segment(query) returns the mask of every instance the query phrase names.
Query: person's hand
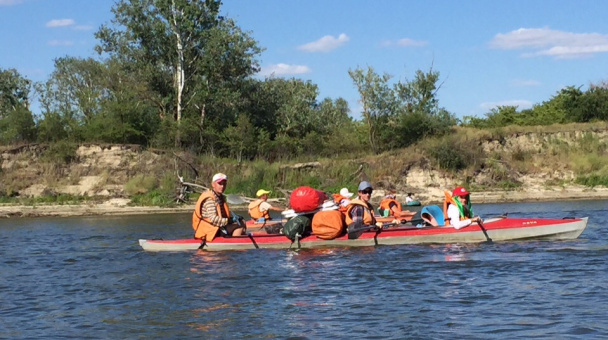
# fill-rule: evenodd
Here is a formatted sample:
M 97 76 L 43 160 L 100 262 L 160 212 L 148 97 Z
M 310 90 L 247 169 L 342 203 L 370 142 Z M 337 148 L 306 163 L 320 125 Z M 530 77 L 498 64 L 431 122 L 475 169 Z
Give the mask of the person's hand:
M 390 222 L 393 224 L 399 224 L 402 222 L 400 220 L 396 219 L 395 219 Z
M 375 226 L 380 229 L 384 228 L 383 227 L 383 223 L 381 222 L 376 222 Z

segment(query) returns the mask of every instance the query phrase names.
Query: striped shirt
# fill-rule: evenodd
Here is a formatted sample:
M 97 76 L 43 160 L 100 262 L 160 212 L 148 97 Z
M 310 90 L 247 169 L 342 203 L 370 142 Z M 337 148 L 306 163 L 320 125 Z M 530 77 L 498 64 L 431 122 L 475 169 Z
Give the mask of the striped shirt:
M 214 191 L 215 199 L 207 199 L 203 204 L 201 210 L 201 214 L 204 219 L 209 222 L 213 225 L 217 227 L 222 227 L 228 225 L 228 217 L 226 212 L 223 208 L 225 198 L 223 195 L 219 195 Z M 221 216 L 217 214 L 217 205 L 219 205 L 222 213 Z

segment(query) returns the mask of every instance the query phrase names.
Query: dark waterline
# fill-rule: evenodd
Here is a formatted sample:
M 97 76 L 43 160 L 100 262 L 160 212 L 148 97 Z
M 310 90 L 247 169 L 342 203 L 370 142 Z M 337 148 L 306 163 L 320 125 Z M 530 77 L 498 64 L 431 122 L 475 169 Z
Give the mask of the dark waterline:
M 496 204 L 476 205 L 476 212 L 486 218 L 506 214 L 518 217 L 542 217 L 589 216 L 589 226 L 578 240 L 563 242 L 533 242 L 466 245 L 414 245 L 293 251 L 265 250 L 211 253 L 203 252 L 150 253 L 142 251 L 137 242 L 139 238 L 191 238 L 190 214 L 118 217 L 45 218 L 0 220 L 0 302 L 0 339 L 73 338 L 77 339 L 200 338 L 297 338 L 320 339 L 334 338 L 407 339 L 592 339 L 607 338 L 608 272 L 606 261 L 608 250 L 605 233 L 607 201 L 575 201 L 567 202 Z

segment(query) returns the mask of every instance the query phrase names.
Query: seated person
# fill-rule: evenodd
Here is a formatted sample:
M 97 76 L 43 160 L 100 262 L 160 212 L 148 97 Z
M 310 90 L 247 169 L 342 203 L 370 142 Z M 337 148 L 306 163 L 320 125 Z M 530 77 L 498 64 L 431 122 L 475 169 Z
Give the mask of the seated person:
M 268 195 L 271 191 L 261 189 L 257 191 L 256 195 L 258 199 L 251 202 L 248 206 L 248 211 L 252 219 L 257 223 L 264 223 L 272 219 L 270 215 L 270 211 L 276 211 L 280 212 L 284 210 L 277 207 L 273 207 L 268 201 L 267 203 Z
M 379 211 L 381 216 L 386 217 L 391 216 L 397 219 L 404 217 L 410 217 L 414 214 L 409 211 L 402 211 L 401 203 L 396 200 L 396 192 L 393 190 L 389 190 L 387 195 L 383 199 L 380 203 Z
M 222 236 L 237 236 L 241 235 L 245 232 L 246 226 L 233 218 L 223 193 L 227 184 L 227 175 L 218 173 L 213 176 L 211 185 L 213 189 L 205 191 L 201 194 L 195 206 L 192 218 L 192 226 L 195 232 L 194 238 L 199 239 L 203 239 L 210 243 L 218 234 Z
M 456 187 L 451 194 L 447 191 L 445 193 L 445 198 L 443 212 L 444 210 L 444 219 L 457 230 L 468 226 L 472 224 L 481 222 L 481 218 L 478 216 L 473 217 L 473 211 L 470 199 L 470 193 L 463 187 Z
M 358 238 L 363 231 L 367 229 L 376 228 L 374 227 L 382 228 L 382 223 L 376 221 L 373 212 L 373 207 L 369 202 L 373 189 L 370 183 L 366 181 L 362 181 L 359 185 L 358 190 L 358 198 L 351 200 L 348 206 L 345 218 L 346 224 L 348 227 L 349 238 Z

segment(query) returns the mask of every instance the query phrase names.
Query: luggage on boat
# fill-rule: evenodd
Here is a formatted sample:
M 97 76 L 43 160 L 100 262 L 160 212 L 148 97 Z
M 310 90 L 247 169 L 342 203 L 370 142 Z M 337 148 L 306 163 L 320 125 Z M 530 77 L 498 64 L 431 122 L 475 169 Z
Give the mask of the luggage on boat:
M 312 221 L 312 230 L 313 234 L 319 238 L 329 240 L 333 239 L 340 236 L 344 233 L 345 225 L 345 217 L 343 213 L 338 210 L 329 210 L 327 211 L 320 211 L 314 214 Z
M 294 217 L 286 222 L 283 228 L 283 234 L 293 242 L 296 238 L 296 237 L 301 238 L 309 234 L 311 230 L 311 218 L 305 215 L 300 215 Z
M 263 227 L 267 234 L 282 234 L 283 232 L 283 225 L 279 223 L 274 224 L 266 225 Z
M 302 186 L 297 188 L 291 193 L 290 198 L 290 205 L 293 210 L 297 213 L 303 212 L 314 211 L 318 209 L 320 205 L 322 205 L 324 201 L 326 196 L 323 192 L 307 186 Z

